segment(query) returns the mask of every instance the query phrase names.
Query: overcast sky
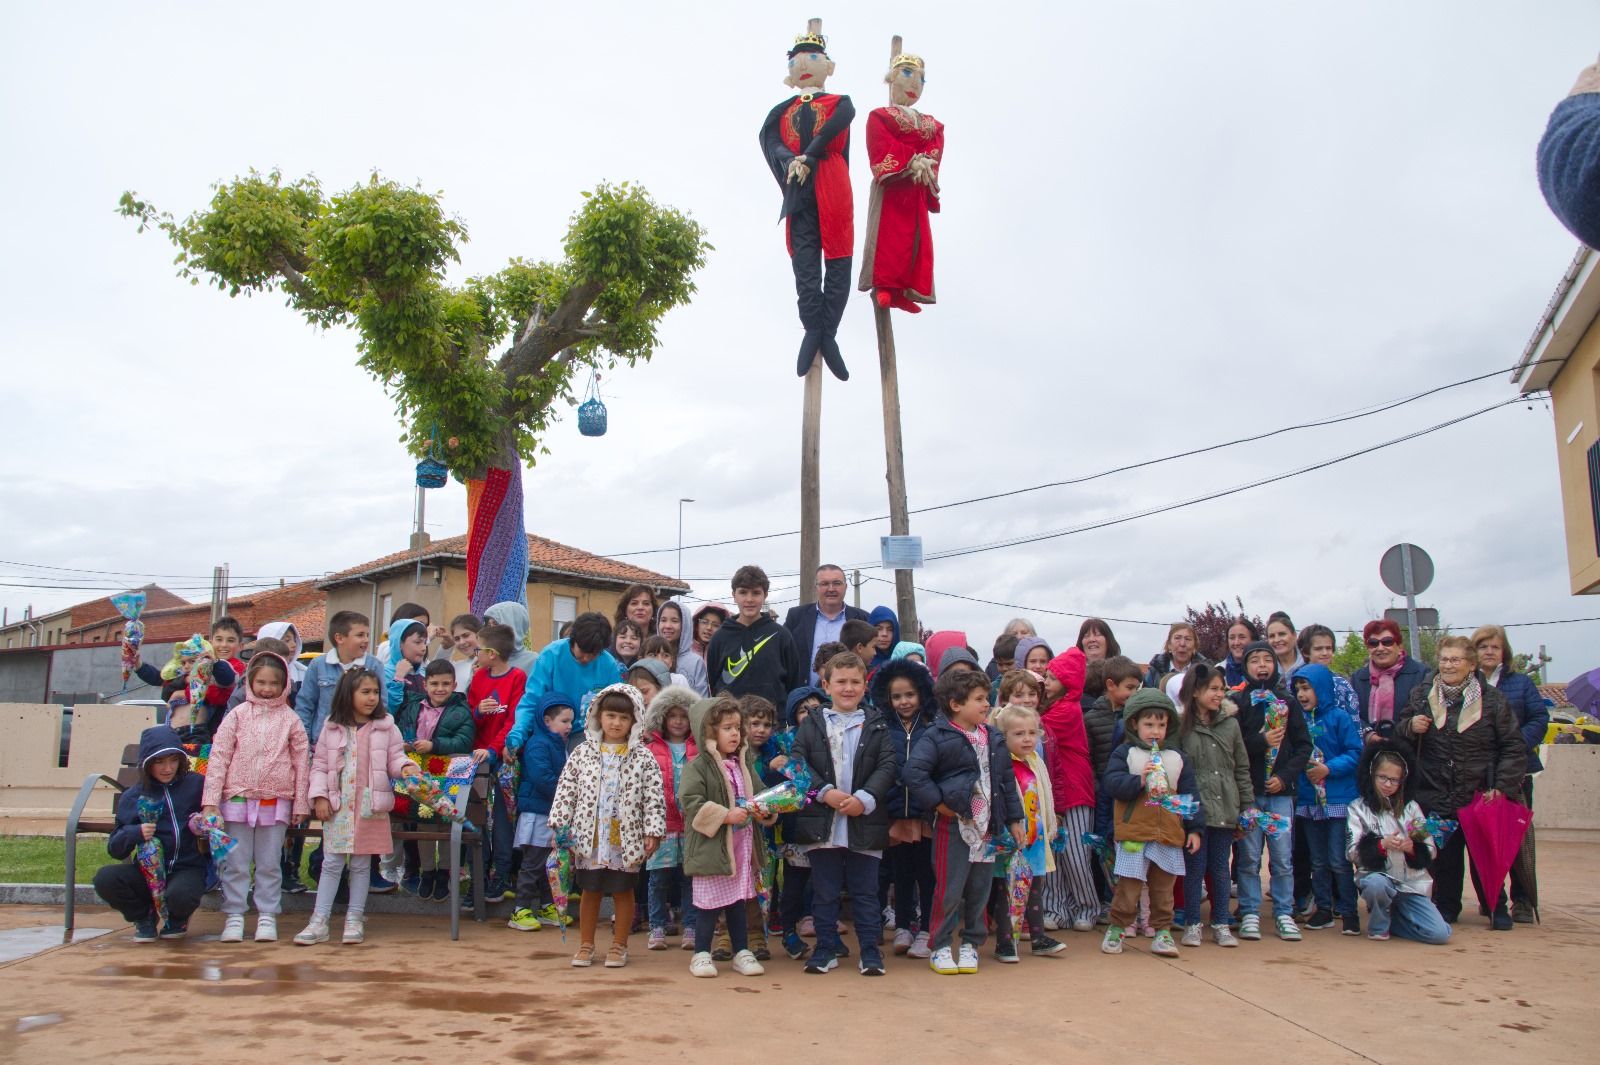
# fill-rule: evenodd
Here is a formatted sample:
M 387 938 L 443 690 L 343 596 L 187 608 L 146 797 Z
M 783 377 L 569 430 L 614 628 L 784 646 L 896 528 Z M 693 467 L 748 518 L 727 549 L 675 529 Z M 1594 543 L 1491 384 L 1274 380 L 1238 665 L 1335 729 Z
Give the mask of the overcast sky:
M 8 157 L 0 286 L 8 446 L 0 450 L 0 582 L 92 584 L 84 589 L 0 588 L 0 605 L 44 611 L 98 595 L 109 582 L 27 564 L 148 574 L 190 598 L 205 599 L 212 564 L 230 562 L 236 583 L 337 570 L 406 546 L 413 471 L 383 392 L 355 366 L 351 334 L 314 332 L 273 297 L 239 300 L 174 278 L 171 247 L 113 213 L 127 188 L 180 216 L 206 204 L 210 183 L 256 168 L 315 174 L 333 191 L 381 173 L 437 191 L 470 229 L 458 278 L 553 254 L 581 192 L 602 180 L 630 180 L 703 221 L 715 246 L 693 304 L 666 319 L 656 360 L 603 381 L 611 432 L 583 439 L 570 413 L 546 438 L 552 454 L 526 475 L 528 529 L 602 554 L 665 549 L 630 559 L 673 574 L 680 496 L 687 544 L 797 529 L 800 383 L 792 371 L 799 334 L 774 185 L 755 142 L 762 117 L 784 96 L 785 50 L 808 16 L 821 14 L 839 70 L 827 88 L 879 107 L 890 35 L 928 60 L 927 110 L 947 124 L 943 211 L 934 221 L 939 304 L 916 318 L 896 314 L 909 492 L 913 508 L 1054 481 L 1364 407 L 1514 364 L 1576 247 L 1539 198 L 1532 155 L 1547 114 L 1600 47 L 1600 8 L 1588 0 L 1537 3 L 838 5 L 836 9 L 737 4 L 492 5 L 362 4 L 33 6 L 13 10 L 0 52 L 0 133 Z M 1240 596 L 1250 611 L 1351 628 L 1392 604 L 1376 573 L 1382 550 L 1404 539 L 1430 550 L 1439 576 L 1422 599 L 1455 625 L 1596 616 L 1596 602 L 1569 597 L 1551 417 L 1541 403 L 1512 406 L 1374 455 L 1214 502 L 1082 534 L 929 563 L 918 586 L 1031 607 L 1165 623 L 1203 600 Z M 1294 469 L 1441 422 L 1515 395 L 1504 374 L 1380 415 L 1105 478 L 913 518 L 930 554 L 1103 520 Z M 853 380 L 824 389 L 823 522 L 887 514 L 871 304 L 857 295 L 840 335 Z M 769 568 L 777 604 L 795 601 L 798 536 L 683 553 L 697 593 L 726 597 L 726 576 L 747 560 Z M 924 623 L 965 629 L 984 651 L 1008 616 L 1027 612 L 1061 648 L 1079 620 L 923 594 Z M 1512 629 L 1516 649 L 1548 644 L 1560 680 L 1596 663 L 1592 624 Z M 846 565 L 875 561 L 887 521 L 824 534 L 823 555 Z M 427 499 L 435 537 L 465 530 L 465 492 L 455 483 Z M 1118 622 L 1126 651 L 1148 658 L 1165 631 Z M 859 228 L 865 218 L 867 165 L 860 119 L 852 168 Z M 861 603 L 892 602 L 892 586 L 867 583 Z

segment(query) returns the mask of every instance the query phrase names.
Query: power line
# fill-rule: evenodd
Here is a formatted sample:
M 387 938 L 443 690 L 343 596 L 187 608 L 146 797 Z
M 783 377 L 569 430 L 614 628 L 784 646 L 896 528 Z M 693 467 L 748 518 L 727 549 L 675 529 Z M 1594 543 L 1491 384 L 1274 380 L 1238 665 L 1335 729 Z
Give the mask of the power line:
M 1207 502 L 1316 471 L 1419 438 L 1472 419 L 1494 410 L 1525 402 L 1524 397 L 1518 396 L 1402 436 L 1282 473 L 1169 504 L 1152 507 L 1116 517 L 1058 530 L 928 554 L 927 561 L 942 560 L 1054 539 L 1109 527 Z

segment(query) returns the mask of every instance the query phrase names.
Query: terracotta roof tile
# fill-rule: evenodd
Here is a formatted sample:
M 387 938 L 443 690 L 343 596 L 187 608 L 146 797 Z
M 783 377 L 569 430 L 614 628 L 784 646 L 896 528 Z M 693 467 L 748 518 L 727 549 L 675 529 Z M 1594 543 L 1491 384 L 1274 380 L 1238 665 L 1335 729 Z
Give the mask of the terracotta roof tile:
M 304 642 L 320 642 L 325 636 L 325 595 L 315 583 L 310 581 L 229 598 L 226 612 L 240 622 L 247 635 L 253 635 L 262 624 L 277 620 L 294 623 Z M 145 642 L 156 643 L 186 639 L 195 633 L 208 631 L 210 623 L 210 604 L 186 604 L 146 611 L 142 618 L 146 627 Z M 112 616 L 69 630 L 81 636 L 80 642 L 110 642 L 120 639 L 122 623 L 120 617 Z
M 529 573 L 556 574 L 625 585 L 639 582 L 657 589 L 688 590 L 689 584 L 654 571 L 571 547 L 546 538 L 529 534 Z M 434 541 L 419 551 L 405 550 L 331 574 L 317 584 L 323 589 L 414 563 L 439 558 L 466 560 L 467 538 L 464 534 Z

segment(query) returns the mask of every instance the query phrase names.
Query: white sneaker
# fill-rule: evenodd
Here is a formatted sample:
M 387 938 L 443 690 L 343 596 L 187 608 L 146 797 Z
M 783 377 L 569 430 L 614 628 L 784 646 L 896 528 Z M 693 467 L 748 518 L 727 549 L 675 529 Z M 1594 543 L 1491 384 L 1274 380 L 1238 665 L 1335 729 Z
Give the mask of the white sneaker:
M 935 972 L 941 975 L 958 975 L 961 971 L 949 947 L 944 947 L 932 952 L 930 959 L 930 968 Z
M 710 952 L 697 952 L 692 957 L 689 970 L 693 977 L 702 978 L 714 978 L 719 974 Z
M 896 928 L 895 917 L 895 911 L 892 905 L 883 907 L 883 920 L 882 929 L 887 930 Z
M 921 959 L 929 958 L 932 952 L 930 946 L 930 937 L 928 932 L 917 932 L 907 952 L 908 956 Z
M 764 974 L 764 968 L 751 951 L 747 949 L 736 953 L 732 960 L 732 967 L 735 973 L 742 976 L 759 976 Z
M 392 883 L 399 884 L 404 880 L 404 860 L 391 853 L 380 858 L 379 867 L 380 876 Z
M 1285 915 L 1276 918 L 1276 930 L 1280 939 L 1293 942 L 1302 941 L 1302 932 L 1292 917 Z
M 964 941 L 960 946 L 957 958 L 959 972 L 966 974 L 977 973 L 979 964 L 979 956 L 975 947 Z
M 1220 947 L 1237 947 L 1240 943 L 1228 925 L 1215 925 L 1213 929 L 1215 943 Z
M 1046 930 L 1051 931 L 1061 930 L 1062 926 L 1061 920 L 1052 914 L 1046 914 L 1044 918 L 1044 926 Z
M 345 919 L 342 937 L 342 943 L 346 945 L 352 945 L 364 942 L 364 916 L 351 916 L 347 915 Z
M 1260 922 L 1259 916 L 1255 914 L 1241 915 L 1240 928 L 1237 937 L 1242 940 L 1257 941 L 1261 939 Z
M 309 946 L 328 941 L 330 937 L 328 920 L 314 915 L 304 929 L 294 937 L 293 942 L 297 945 Z
M 259 914 L 254 938 L 255 942 L 276 942 L 278 938 L 276 923 L 276 915 L 268 914 Z
M 224 943 L 238 943 L 244 941 L 245 921 L 244 916 L 239 914 L 231 914 L 226 916 L 224 927 L 217 941 Z
M 893 942 L 893 950 L 896 955 L 905 955 L 916 940 L 910 929 L 902 928 L 896 931 Z
M 1186 926 L 1181 939 L 1181 945 L 1185 947 L 1200 947 L 1203 942 L 1203 927 L 1197 923 Z
M 1079 918 L 1072 921 L 1072 929 L 1077 932 L 1094 932 L 1096 925 L 1094 918 Z

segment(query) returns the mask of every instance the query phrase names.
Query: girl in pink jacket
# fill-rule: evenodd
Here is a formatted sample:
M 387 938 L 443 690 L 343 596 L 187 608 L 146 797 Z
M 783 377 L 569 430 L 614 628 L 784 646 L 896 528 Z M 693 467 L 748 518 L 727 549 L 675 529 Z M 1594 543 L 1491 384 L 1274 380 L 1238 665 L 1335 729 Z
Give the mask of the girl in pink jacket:
M 313 917 L 293 941 L 298 945 L 312 945 L 329 940 L 329 921 L 342 873 L 350 865 L 349 899 L 342 938 L 345 945 L 364 941 L 364 908 L 370 884 L 371 856 L 388 854 L 393 847 L 388 814 L 395 806 L 392 778 L 420 774 L 418 765 L 405 756 L 403 736 L 383 707 L 380 676 L 359 666 L 344 673 L 333 696 L 330 715 L 319 737 L 311 767 L 309 792 L 316 818 L 323 823 L 323 857 Z
M 286 700 L 290 668 L 283 657 L 267 651 L 253 657 L 246 673 L 247 699 L 226 716 L 213 738 L 202 801 L 204 813 L 220 814 L 238 846 L 222 866 L 224 928 L 218 942 L 241 942 L 244 937 L 244 916 L 251 887 L 251 867 L 255 869 L 254 897 L 258 914 L 255 941 L 277 941 L 276 918 L 280 908 L 282 846 L 290 823 L 303 824 L 308 814 L 308 741 L 303 725 Z

